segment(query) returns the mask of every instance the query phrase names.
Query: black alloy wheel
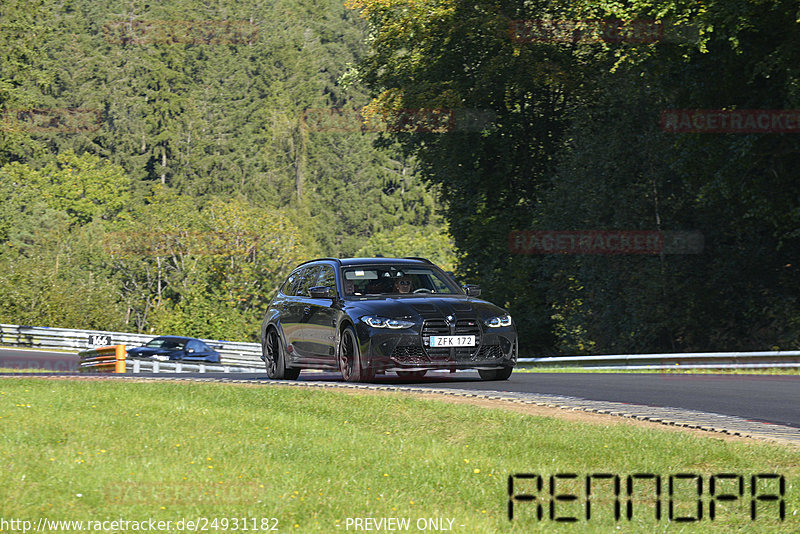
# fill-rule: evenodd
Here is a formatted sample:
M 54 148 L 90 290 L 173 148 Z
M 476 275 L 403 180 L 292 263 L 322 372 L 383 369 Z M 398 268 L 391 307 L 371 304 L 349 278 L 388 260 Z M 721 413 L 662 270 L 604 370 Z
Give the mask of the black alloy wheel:
M 342 331 L 338 356 L 339 368 L 342 374 L 343 378 L 346 382 L 356 382 L 369 381 L 375 378 L 375 373 L 374 369 L 368 367 L 364 367 L 354 332 L 352 328 L 348 326 Z
M 266 341 L 262 349 L 263 350 L 264 358 L 267 374 L 270 379 L 284 380 L 294 380 L 298 378 L 301 369 L 287 368 L 285 356 L 280 338 L 275 329 L 270 328 L 267 333 Z

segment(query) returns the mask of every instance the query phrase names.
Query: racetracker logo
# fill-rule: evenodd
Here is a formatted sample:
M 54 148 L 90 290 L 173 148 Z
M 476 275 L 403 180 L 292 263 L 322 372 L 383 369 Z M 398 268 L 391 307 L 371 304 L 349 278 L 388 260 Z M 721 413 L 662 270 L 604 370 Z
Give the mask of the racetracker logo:
M 260 236 L 249 232 L 236 235 L 223 232 L 172 231 L 168 232 L 112 232 L 104 235 L 104 249 L 110 255 L 125 258 L 134 258 L 146 256 L 154 257 L 179 255 L 198 256 L 247 256 L 257 253 L 260 241 Z
M 253 44 L 258 40 L 259 29 L 254 23 L 244 20 L 222 21 L 196 20 L 131 20 L 129 21 L 110 21 L 105 24 L 103 30 L 106 41 L 112 44 L 150 45 L 155 44 L 201 44 L 224 45 Z
M 35 109 L 14 109 L 6 110 L 0 113 L 0 131 L 9 132 L 44 133 L 72 133 L 93 132 L 99 129 L 103 122 L 101 112 L 95 109 L 67 108 L 54 108 L 50 109 L 39 108 Z
M 263 485 L 255 483 L 210 483 L 206 484 L 187 482 L 177 483 L 127 482 L 123 481 L 106 485 L 104 489 L 104 502 L 127 506 L 134 505 L 190 505 L 194 504 L 213 505 L 226 505 L 251 503 L 257 500 L 264 491 Z
M 628 20 L 614 19 L 589 19 L 577 20 L 529 19 L 511 21 L 509 28 L 510 39 L 515 43 L 548 44 L 595 44 L 604 43 L 647 44 L 659 42 L 695 42 L 699 35 L 698 28 L 690 25 L 677 26 L 669 22 L 643 19 Z
M 660 120 L 660 126 L 663 131 L 670 133 L 800 133 L 800 110 L 754 110 L 666 110 L 661 113 Z
M 364 108 L 319 108 L 305 110 L 302 116 L 302 122 L 307 131 L 330 133 L 432 133 L 475 132 L 490 128 L 495 120 L 496 115 L 492 110 L 434 108 L 404 109 L 383 115 L 365 113 Z
M 509 236 L 509 251 L 514 254 L 592 254 L 609 255 L 632 254 L 699 254 L 703 248 L 703 235 L 698 232 L 623 231 L 512 231 Z

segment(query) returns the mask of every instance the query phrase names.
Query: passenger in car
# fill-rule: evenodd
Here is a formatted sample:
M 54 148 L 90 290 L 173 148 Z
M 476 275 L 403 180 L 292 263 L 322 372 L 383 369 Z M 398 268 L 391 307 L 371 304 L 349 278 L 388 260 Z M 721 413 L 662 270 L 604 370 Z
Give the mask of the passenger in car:
M 355 284 L 352 280 L 348 280 L 346 279 L 344 284 L 344 288 L 345 296 L 352 296 L 356 294 L 355 288 Z
M 395 280 L 394 287 L 394 292 L 401 293 L 408 293 L 412 291 L 412 283 L 409 277 L 403 276 Z

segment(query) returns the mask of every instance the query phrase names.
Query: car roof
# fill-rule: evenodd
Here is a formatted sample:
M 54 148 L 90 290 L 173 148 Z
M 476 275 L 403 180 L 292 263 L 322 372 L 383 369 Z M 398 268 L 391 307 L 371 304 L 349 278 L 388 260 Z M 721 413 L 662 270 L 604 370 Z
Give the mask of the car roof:
M 434 265 L 432 262 L 424 258 L 409 257 L 403 258 L 373 257 L 360 257 L 356 258 L 319 258 L 305 262 L 299 265 L 304 265 L 319 262 L 336 262 L 343 266 L 373 264 L 374 265 L 387 264 L 407 264 L 411 265 L 418 264 Z
M 152 339 L 161 339 L 179 341 L 183 341 L 196 340 L 196 338 L 187 337 L 179 336 L 168 335 L 164 336 L 159 336 Z
M 380 264 L 430 264 L 429 261 L 418 258 L 391 258 L 379 257 L 377 258 L 346 258 L 341 260 L 342 265 Z

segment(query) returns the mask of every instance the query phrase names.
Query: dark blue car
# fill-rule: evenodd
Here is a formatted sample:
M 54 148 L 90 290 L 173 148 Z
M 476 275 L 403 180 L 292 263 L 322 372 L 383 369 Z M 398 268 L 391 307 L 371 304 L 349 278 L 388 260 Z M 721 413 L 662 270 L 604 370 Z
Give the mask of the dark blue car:
M 151 340 L 143 346 L 126 350 L 129 358 L 152 358 L 160 360 L 176 360 L 192 362 L 220 363 L 220 354 L 202 341 L 194 338 L 175 336 L 161 336 Z

